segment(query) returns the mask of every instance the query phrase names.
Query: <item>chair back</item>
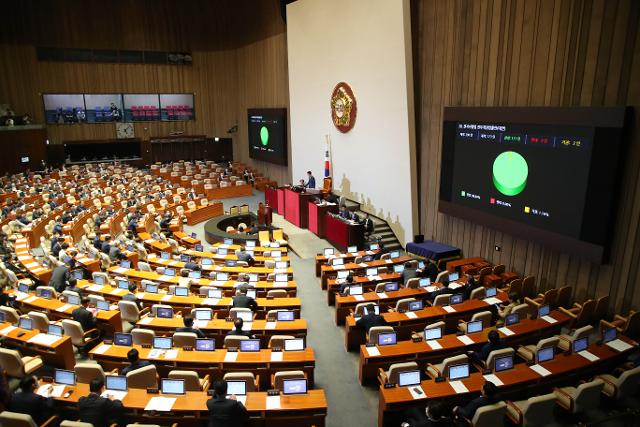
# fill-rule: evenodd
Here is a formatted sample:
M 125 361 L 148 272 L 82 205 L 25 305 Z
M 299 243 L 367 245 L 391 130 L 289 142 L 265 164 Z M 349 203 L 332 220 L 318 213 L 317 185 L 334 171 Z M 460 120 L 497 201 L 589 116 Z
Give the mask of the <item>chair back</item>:
M 155 333 L 153 330 L 140 328 L 135 328 L 131 330 L 133 344 L 140 345 L 152 345 L 155 337 Z
M 273 322 L 277 321 L 277 314 L 279 310 L 269 310 L 266 315 L 266 321 L 269 322 Z
M 387 383 L 398 384 L 399 378 L 400 373 L 410 371 L 419 370 L 419 367 L 417 363 L 412 361 L 412 362 L 393 363 L 389 368 L 387 378 Z
M 188 332 L 177 332 L 173 334 L 173 347 L 184 347 L 186 346 L 195 347 L 195 341 L 197 337 L 196 333 Z
M 17 324 L 19 321 L 20 317 L 18 313 L 14 308 L 5 306 L 0 306 L 0 312 L 4 313 L 6 321 L 13 324 Z
M 523 280 L 518 278 L 511 281 L 509 285 L 509 292 L 512 293 L 516 293 L 520 299 L 523 297 Z
M 613 397 L 620 398 L 635 395 L 638 391 L 640 384 L 640 365 L 638 367 L 624 371 L 620 376 L 617 381 L 617 394 Z
M 105 374 L 103 369 L 101 365 L 97 363 L 92 363 L 80 362 L 75 364 L 74 369 L 76 377 L 77 382 L 86 384 L 90 383 L 92 379 L 97 378 L 104 380 Z
M 511 312 L 509 313 L 518 313 L 520 317 L 521 318 L 525 318 L 529 316 L 530 312 L 529 306 L 526 304 L 519 304 L 512 308 Z
M 366 303 L 358 303 L 355 308 L 354 313 L 354 317 L 360 317 L 364 315 L 364 308 L 371 303 L 364 302 Z
M 444 321 L 439 321 L 434 323 L 428 324 L 426 325 L 425 329 L 429 329 L 440 328 L 441 332 L 442 337 L 443 336 L 445 335 L 446 325 Z
M 449 277 L 449 272 L 445 270 L 437 274 L 435 282 L 442 283 L 443 279 L 444 281 L 446 277 L 447 281 Z
M 633 339 L 640 339 L 640 311 L 636 311 L 628 315 L 627 320 L 622 332 L 627 336 Z
M 504 264 L 498 264 L 494 266 L 492 272 L 493 274 L 499 276 L 505 272 L 506 270 L 506 268 Z
M 479 287 L 475 289 L 470 293 L 470 299 L 484 299 L 486 294 L 485 288 L 483 287 Z
M 483 312 L 478 312 L 472 315 L 472 316 L 471 320 L 474 321 L 481 320 L 482 322 L 483 329 L 488 327 L 491 325 L 492 315 L 491 311 L 481 311 Z
M 387 333 L 394 332 L 394 328 L 391 326 L 374 326 L 369 329 L 368 334 L 368 341 L 366 341 L 370 344 L 377 344 L 378 342 L 378 336 L 382 333 Z
M 267 293 L 267 297 L 270 298 L 282 298 L 287 297 L 287 291 L 283 289 L 272 289 L 274 290 L 269 290 Z
M 224 375 L 223 379 L 226 381 L 245 381 L 246 385 L 246 392 L 252 392 L 257 391 L 256 384 L 256 380 L 254 374 L 250 372 L 229 372 Z
M 120 311 L 122 320 L 126 321 L 130 323 L 135 324 L 139 319 L 139 311 L 138 307 L 136 303 L 132 301 L 120 300 L 118 303 L 118 307 Z
M 36 292 L 40 290 L 45 290 L 51 292 L 52 298 L 54 299 L 58 298 L 58 294 L 53 286 L 37 286 L 36 288 Z
M 260 231 L 259 230 L 258 237 L 260 242 L 268 242 L 270 241 L 269 232 L 270 231 L 264 230 Z
M 102 277 L 104 280 L 104 284 L 110 284 L 109 277 L 106 273 L 102 272 L 93 272 L 92 275 L 92 279 L 95 283 L 96 277 Z M 100 252 L 99 255 L 106 255 L 104 254 Z
M 403 298 L 397 301 L 395 309 L 398 311 L 403 310 L 408 310 L 409 306 L 409 304 L 418 300 L 415 298 Z
M 0 426 L 23 427 L 38 427 L 32 418 L 31 415 L 13 412 L 8 411 L 4 411 L 0 413 Z
M 269 340 L 268 344 L 268 348 L 284 348 L 284 341 L 289 339 L 293 339 L 296 337 L 289 335 L 273 335 Z
M 420 278 L 415 277 L 417 278 L 412 278 L 408 280 L 405 286 L 405 288 L 411 289 L 415 289 L 419 287 L 419 284 Z
M 83 329 L 80 323 L 76 321 L 68 319 L 63 319 L 62 324 L 64 335 L 70 337 L 73 345 L 78 346 L 84 346 L 85 344 L 83 335 L 84 335 Z
M 143 271 L 151 272 L 152 270 L 150 266 L 151 265 L 146 262 L 140 261 L 138 263 L 138 270 Z
M 171 310 L 173 314 L 173 310 L 172 306 L 160 304 L 153 304 L 151 308 L 151 313 L 153 317 L 156 317 L 157 315 L 157 310 L 160 308 L 172 309 Z
M 441 295 L 437 295 L 434 300 L 433 302 L 433 306 L 441 306 L 448 305 L 450 302 L 450 294 L 443 294 Z
M 593 327 L 589 325 L 576 329 L 571 335 L 571 342 L 572 342 L 581 338 L 589 336 L 593 330 Z
M 596 319 L 604 319 L 607 315 L 609 304 L 609 295 L 604 295 L 597 300 L 596 306 L 594 310 L 593 318 Z
M 173 370 L 168 373 L 168 378 L 175 379 L 180 379 L 184 380 L 185 391 L 202 391 L 202 386 L 201 381 L 196 371 L 180 370 Z
M 604 381 L 597 379 L 589 382 L 580 384 L 577 388 L 574 397 L 574 413 L 580 413 L 594 408 L 598 408 L 600 404 L 600 398 L 601 392 L 604 386 Z
M 510 355 L 513 357 L 515 354 L 515 350 L 510 347 L 505 348 L 491 351 L 488 356 L 485 364 L 488 369 L 495 371 L 495 364 L 494 362 L 496 358 L 505 356 Z
M 0 348 L 0 368 L 5 371 L 8 376 L 20 378 L 25 375 L 24 367 L 24 363 L 18 351 L 11 349 Z
M 285 240 L 284 238 L 283 231 L 282 229 L 274 229 L 272 232 L 272 236 L 274 241 L 278 241 Z
M 39 312 L 33 311 L 28 312 L 28 316 L 32 321 L 32 325 L 33 329 L 37 329 L 42 332 L 46 333 L 48 331 L 48 327 L 50 322 L 46 314 Z
M 157 373 L 156 366 L 152 364 L 129 372 L 126 375 L 129 388 L 139 388 L 143 389 L 154 388 L 158 388 L 158 377 Z
M 442 375 L 448 378 L 449 372 L 449 368 L 450 366 L 469 362 L 468 361 L 468 356 L 465 354 L 461 354 L 444 359 L 440 367 L 440 371 Z
M 283 380 L 288 379 L 302 379 L 306 378 L 304 372 L 300 370 L 294 371 L 284 371 L 276 372 L 273 379 L 273 385 L 274 389 L 282 390 L 283 386 Z
M 554 393 L 551 393 L 533 397 L 528 399 L 522 412 L 523 426 L 540 426 L 552 424 L 553 420 L 553 414 L 555 405 L 556 397 Z
M 597 302 L 596 300 L 590 299 L 583 304 L 581 309 L 573 323 L 573 328 L 579 328 L 585 325 L 589 325 L 592 322 Z
M 472 421 L 472 425 L 475 427 L 497 427 L 504 426 L 504 420 L 506 412 L 506 404 L 502 401 L 494 404 L 483 406 L 477 409 Z
M 237 313 L 240 312 L 247 312 L 251 313 L 252 312 L 251 309 L 247 308 L 242 308 L 234 307 L 229 310 L 229 317 L 233 319 L 237 318 Z
M 535 280 L 536 280 L 535 276 L 529 276 L 525 277 L 522 283 L 522 292 L 523 296 L 529 297 L 532 298 L 536 296 L 536 285 Z
M 79 421 L 78 421 L 65 420 L 60 423 L 60 427 L 93 427 L 93 424 Z M 145 426 L 139 425 L 135 426 L 138 427 L 143 427 Z
M 239 348 L 240 346 L 240 341 L 250 339 L 249 337 L 241 335 L 227 335 L 224 339 L 224 347 L 227 348 Z

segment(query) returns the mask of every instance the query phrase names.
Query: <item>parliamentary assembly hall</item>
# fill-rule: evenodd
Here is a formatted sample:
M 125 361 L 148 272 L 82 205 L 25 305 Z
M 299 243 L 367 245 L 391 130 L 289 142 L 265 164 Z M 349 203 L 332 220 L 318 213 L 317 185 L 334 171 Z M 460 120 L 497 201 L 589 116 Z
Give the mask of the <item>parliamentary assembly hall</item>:
M 15 0 L 1 3 L 0 29 L 0 427 L 640 427 L 640 0 L 181 0 Z

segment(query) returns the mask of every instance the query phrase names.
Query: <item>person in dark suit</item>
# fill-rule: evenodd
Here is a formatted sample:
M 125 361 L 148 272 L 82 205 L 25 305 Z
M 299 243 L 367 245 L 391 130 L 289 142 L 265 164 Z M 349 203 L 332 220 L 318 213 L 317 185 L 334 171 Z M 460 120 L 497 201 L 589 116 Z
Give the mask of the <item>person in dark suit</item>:
M 496 401 L 496 397 L 497 387 L 492 383 L 486 380 L 481 390 L 481 395 L 469 402 L 464 407 L 456 406 L 453 410 L 453 414 L 458 417 L 463 417 L 469 420 L 471 420 L 478 408 L 495 403 Z
M 307 171 L 308 179 L 307 183 L 305 185 L 306 188 L 315 189 L 316 187 L 316 183 L 315 176 L 314 178 L 311 171 Z
M 121 375 L 126 375 L 127 373 L 144 367 L 150 365 L 150 362 L 146 360 L 139 360 L 139 353 L 137 349 L 133 348 L 127 354 L 127 358 L 129 362 L 129 366 L 124 367 L 121 371 Z
M 81 296 L 84 294 L 82 290 L 83 289 L 78 288 L 77 285 L 77 279 L 74 277 L 70 277 L 67 283 L 65 290 L 68 291 L 74 292 Z
M 99 234 L 97 234 L 94 238 L 92 243 L 93 245 L 97 250 L 101 250 L 102 246 L 102 241 Z
M 111 247 L 110 240 L 111 242 L 111 238 L 108 234 L 106 237 L 105 235 L 104 241 L 101 246 L 100 250 L 104 253 L 108 255 L 109 255 Z
M 58 266 L 54 268 L 48 285 L 54 287 L 57 293 L 61 293 L 65 289 L 70 278 L 70 267 L 64 264 Z
M 405 417 L 407 421 L 402 423 L 400 427 L 453 427 L 454 425 L 452 420 L 446 416 L 444 405 L 440 402 L 434 401 L 428 404 L 424 411 L 415 407 L 411 408 L 406 412 Z
M 209 427 L 238 427 L 245 426 L 248 420 L 248 412 L 242 403 L 237 401 L 235 395 L 231 395 L 228 399 L 226 396 L 227 390 L 227 383 L 223 380 L 218 380 L 213 383 L 214 396 L 206 402 L 207 408 L 209 412 Z
M 89 304 L 89 298 L 84 296 L 81 300 L 81 306 L 73 310 L 72 315 L 72 319 L 80 323 L 82 327 L 84 332 L 86 332 L 92 329 L 96 328 L 96 320 L 91 312 L 87 309 Z
M 248 290 L 246 286 L 242 286 L 238 289 L 240 294 L 234 297 L 232 305 L 235 308 L 249 308 L 253 311 L 255 311 L 259 308 L 256 302 L 253 298 L 247 296 L 247 290 Z
M 365 213 L 365 214 L 364 218 L 362 222 L 364 226 L 364 229 L 365 235 L 370 235 L 374 230 L 374 224 L 372 219 L 370 218 L 368 213 Z
M 252 255 L 245 251 L 240 251 L 237 256 L 238 260 L 238 261 L 242 261 L 247 262 L 250 267 L 254 265 L 255 261 L 255 260 Z
M 51 250 L 50 251 L 53 256 L 57 258 L 62 247 L 61 245 L 64 240 L 63 238 L 59 237 L 53 237 L 52 240 Z
M 349 219 L 350 215 L 348 210 L 343 206 L 341 206 L 339 210 L 339 217 L 343 218 L 344 219 Z
M 353 277 L 350 273 L 345 280 L 345 282 L 341 284 L 339 291 L 339 295 L 343 296 L 347 295 L 346 291 L 350 288 L 351 285 L 353 285 L 354 279 Z
M 501 349 L 505 347 L 504 341 L 501 338 L 499 334 L 496 330 L 491 330 L 488 334 L 488 342 L 483 345 L 479 351 L 475 351 L 469 352 L 470 357 L 478 361 L 486 361 L 489 355 L 492 351 Z
M 78 402 L 79 414 L 79 418 L 81 422 L 91 423 L 95 427 L 108 427 L 111 421 L 116 420 L 119 424 L 123 424 L 121 419 L 124 409 L 121 401 L 113 399 L 110 397 L 101 397 L 100 395 L 103 390 L 103 380 L 100 378 L 94 378 L 90 383 L 90 395 L 81 397 Z
M 366 313 L 361 318 L 356 321 L 356 327 L 367 332 L 369 331 L 371 327 L 378 326 L 385 326 L 386 322 L 382 316 L 375 314 L 375 304 L 369 304 L 365 307 Z
M 412 263 L 407 261 L 404 265 L 404 267 L 403 271 L 401 275 L 402 282 L 406 287 L 406 285 L 409 280 L 418 276 L 417 269 L 412 267 Z
M 184 268 L 190 270 L 194 271 L 198 271 L 202 269 L 201 268 L 197 261 L 199 261 L 195 258 L 185 263 Z
M 480 287 L 481 287 L 481 285 L 475 281 L 472 275 L 468 275 L 467 277 L 467 281 L 463 291 L 465 300 L 470 298 L 471 292 L 476 289 Z
M 242 330 L 243 324 L 244 322 L 242 318 L 235 318 L 234 321 L 234 328 L 226 335 L 231 335 L 246 336 L 252 338 L 253 334 L 249 331 L 244 331 Z
M 359 217 L 356 213 L 357 212 L 351 211 L 347 211 L 349 214 L 349 219 L 355 222 L 360 222 L 360 218 Z
M 128 288 L 128 293 L 122 296 L 122 300 L 128 301 L 135 302 L 137 306 L 140 311 L 143 307 L 142 303 L 137 297 L 135 294 L 137 287 L 135 283 L 129 283 Z
M 175 332 L 183 332 L 192 333 L 196 334 L 198 338 L 205 338 L 205 334 L 199 329 L 193 327 L 194 321 L 193 317 L 189 316 L 185 316 L 184 318 L 183 316 L 183 321 L 184 327 L 177 328 Z
M 48 391 L 50 397 L 43 397 L 35 392 L 38 387 L 38 381 L 33 375 L 27 375 L 20 380 L 19 391 L 13 394 L 10 399 L 9 406 L 9 411 L 25 414 L 30 414 L 37 425 L 44 423 L 53 413 L 54 407 L 54 402 L 50 394 L 53 389 L 50 385 Z

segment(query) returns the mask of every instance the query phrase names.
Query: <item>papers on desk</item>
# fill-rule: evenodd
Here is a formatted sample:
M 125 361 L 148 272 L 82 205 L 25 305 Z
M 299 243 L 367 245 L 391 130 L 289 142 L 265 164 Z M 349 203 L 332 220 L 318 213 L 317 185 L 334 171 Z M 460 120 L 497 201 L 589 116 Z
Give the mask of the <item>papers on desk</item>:
M 276 352 L 272 351 L 270 361 L 273 362 L 282 362 L 283 358 L 283 353 L 282 351 Z
M 244 405 L 246 404 L 246 400 L 247 396 L 245 395 L 238 395 L 240 396 L 236 396 L 236 400 Z
M 466 393 L 469 391 L 465 385 L 460 381 L 450 381 L 449 384 L 452 388 L 457 394 Z
M 122 267 L 117 267 L 113 269 L 113 271 L 119 274 L 123 274 L 129 271 L 127 270 L 129 269 Z
M 378 293 L 377 295 L 379 299 L 384 299 L 388 298 L 388 295 L 387 294 L 383 292 L 384 293 Z
M 102 285 L 98 285 L 94 284 L 95 285 L 88 286 L 86 289 L 91 292 L 101 292 L 103 288 L 103 286 Z
M 168 301 L 172 299 L 172 295 L 164 295 L 161 299 L 161 301 Z
M 35 268 L 37 267 L 41 267 L 39 266 L 41 265 L 36 262 L 30 262 L 32 263 L 25 264 L 25 267 L 29 269 Z
M 196 320 L 198 319 L 194 320 L 194 325 L 195 327 L 200 329 L 205 328 L 208 326 L 209 321 L 207 320 Z
M 577 353 L 578 354 L 583 357 L 590 361 L 590 362 L 594 362 L 600 359 L 599 357 L 585 350 Z
M 170 350 L 166 350 L 166 352 L 164 354 L 164 359 L 176 359 L 178 356 L 179 351 L 176 349 L 172 349 Z
M 367 353 L 369 357 L 381 356 L 379 355 L 381 354 L 379 350 L 376 346 L 370 346 L 372 347 L 365 346 L 365 350 Z
M 196 281 L 195 279 L 191 279 L 187 277 L 179 277 L 178 280 L 178 284 L 181 286 L 189 286 L 192 280 Z
M 427 292 L 433 292 L 437 290 L 439 288 L 436 286 L 428 286 L 424 288 Z
M 22 301 L 25 303 L 30 303 L 38 299 L 38 297 L 36 296 L 30 296 Z
M 453 282 L 449 284 L 448 287 L 453 290 L 457 289 L 463 286 L 463 285 L 457 282 Z
M 448 313 L 455 313 L 456 311 L 454 307 L 450 306 L 443 306 L 442 308 Z
M 493 374 L 489 374 L 483 376 L 485 380 L 486 381 L 490 382 L 497 386 L 501 386 L 505 384 L 495 375 Z
M 108 390 L 109 391 L 104 391 L 101 395 L 101 397 L 105 398 L 109 398 L 110 395 L 113 399 L 122 401 L 126 396 L 127 395 L 127 391 Z
M 363 295 L 355 295 L 353 296 L 356 301 L 364 301 L 365 299 Z
M 427 397 L 426 394 L 419 384 L 418 386 L 412 386 L 408 387 L 408 390 L 414 400 L 425 398 Z
M 515 332 L 506 327 L 500 327 L 502 328 L 498 328 L 498 331 L 502 333 L 502 334 L 506 336 L 510 336 L 515 334 Z
M 19 261 L 25 261 L 31 259 L 31 257 L 27 255 L 22 255 L 17 257 Z
M 426 343 L 428 345 L 434 350 L 442 349 L 442 347 L 437 340 L 427 340 Z
M 138 323 L 144 325 L 150 324 L 152 322 L 153 318 L 149 316 L 148 316 L 141 319 L 138 322 Z
M 27 342 L 46 346 L 51 346 L 61 339 L 61 337 L 54 335 L 50 335 L 42 333 L 38 333 L 38 334 L 30 338 Z
M 606 343 L 606 345 L 615 350 L 619 352 L 623 352 L 633 347 L 633 346 L 619 339 L 615 339 Z M 1 330 L 0 333 L 2 333 Z
M 390 264 L 394 262 L 393 261 L 389 259 L 386 259 L 385 262 L 386 264 Z
M 95 354 L 103 354 L 110 349 L 111 346 L 109 345 L 103 344 L 101 345 L 92 352 Z
M 278 274 L 287 273 L 287 269 L 285 268 L 274 268 L 273 271 L 274 274 Z
M 153 359 L 157 359 L 159 358 L 164 354 L 165 350 L 161 349 L 152 349 L 148 354 L 148 358 Z
M 173 260 L 168 263 L 171 266 L 175 266 L 179 264 L 179 261 Z
M 29 293 L 17 292 L 13 295 L 15 295 L 17 301 L 21 301 L 29 297 Z
M 367 276 L 367 279 L 370 281 L 375 281 L 382 280 L 382 278 L 378 275 L 374 275 L 376 276 Z
M 497 304 L 501 304 L 502 301 L 499 299 L 495 297 L 491 297 L 489 298 L 485 298 L 483 301 L 488 304 L 491 305 Z
M 234 362 L 236 361 L 238 356 L 238 352 L 231 352 L 227 351 L 224 358 L 224 362 Z
M 364 268 L 368 267 L 368 264 L 366 263 L 360 263 L 358 264 L 360 267 L 364 267 Z
M 280 409 L 281 406 L 280 401 L 280 397 L 279 395 L 277 396 L 267 396 L 266 399 L 266 408 L 267 410 Z
M 272 286 L 275 288 L 283 288 L 288 286 L 288 282 L 272 282 Z
M 173 276 L 161 275 L 160 275 L 157 280 L 159 281 L 166 282 L 171 281 L 172 277 Z
M 552 317 L 548 315 L 546 316 L 541 317 L 541 319 L 551 324 L 555 323 L 558 321 Z
M 75 306 L 72 305 L 67 303 L 66 303 L 61 306 L 55 309 L 55 311 L 60 312 L 65 312 Z
M 58 385 L 46 384 L 39 387 L 36 392 L 39 395 L 45 397 L 53 397 L 58 398 L 62 397 L 65 387 L 65 385 Z M 51 392 L 48 391 L 51 389 Z
M 216 305 L 219 303 L 220 299 L 214 298 L 206 298 L 200 303 L 203 305 L 215 306 Z
M 276 322 L 271 321 L 267 321 L 265 324 L 265 329 L 268 330 L 272 330 L 276 328 Z
M 551 375 L 551 372 L 545 368 L 538 364 L 536 364 L 529 367 L 533 370 L 533 371 L 537 373 L 541 376 L 545 377 L 546 376 Z
M 248 322 L 244 322 L 242 326 L 242 331 L 243 331 L 247 332 L 252 330 L 252 321 Z
M 338 265 L 336 266 L 332 266 L 334 270 L 341 270 L 345 268 L 345 266 L 343 265 Z M 274 270 L 275 272 L 275 269 Z
M 0 335 L 6 336 L 12 331 L 18 328 L 14 326 L 8 326 L 0 330 Z
M 416 319 L 418 317 L 416 313 L 412 311 L 408 311 L 403 314 L 405 314 L 407 318 L 412 319 Z
M 155 240 L 153 239 L 145 239 L 144 242 L 148 244 L 151 244 L 155 242 Z
M 140 293 L 136 293 L 135 295 L 137 299 L 144 299 L 146 293 L 144 292 L 138 292 Z
M 152 397 L 149 401 L 145 407 L 144 411 L 171 411 L 172 408 L 177 398 L 156 397 Z
M 465 335 L 460 335 L 462 336 L 457 336 L 457 339 L 466 345 L 470 345 L 474 344 L 474 342 L 469 336 Z
M 124 292 L 124 290 L 117 288 L 114 289 L 109 292 L 110 295 L 119 295 L 123 290 Z

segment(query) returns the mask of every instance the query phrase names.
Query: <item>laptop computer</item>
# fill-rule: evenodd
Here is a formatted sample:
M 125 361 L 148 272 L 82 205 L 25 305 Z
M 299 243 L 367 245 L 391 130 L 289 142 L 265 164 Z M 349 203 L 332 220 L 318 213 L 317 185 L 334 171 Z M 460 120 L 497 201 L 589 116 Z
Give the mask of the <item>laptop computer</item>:
M 234 240 L 231 238 L 225 238 L 223 241 L 224 244 L 227 245 L 232 245 L 234 244 Z
M 410 386 L 419 385 L 421 381 L 420 378 L 420 370 L 414 370 L 412 371 L 407 371 L 399 373 L 398 380 L 398 385 L 401 387 L 405 387 Z
M 506 316 L 505 315 L 505 320 L 504 322 L 505 326 L 509 326 L 517 324 L 520 322 L 520 318 L 519 313 L 511 313 Z
M 158 293 L 158 285 L 156 284 L 146 284 L 145 288 L 145 292 L 157 294 L 155 293 Z
M 176 272 L 174 268 L 165 268 L 163 274 L 163 275 L 167 276 L 172 277 L 176 275 Z
M 252 240 L 249 240 L 245 242 L 245 247 L 248 248 L 255 248 L 256 246 L 256 241 Z
M 221 272 L 223 273 L 217 273 L 216 276 L 216 281 L 228 281 L 229 279 L 229 274 L 225 272 Z
M 80 305 L 81 301 L 79 296 L 73 295 L 65 295 L 66 300 L 68 304 L 75 305 Z
M 357 253 L 358 251 L 357 246 L 348 246 L 347 251 L 347 253 Z
M 284 379 L 283 382 L 283 395 L 307 394 L 307 379 Z
M 171 254 L 168 252 L 161 252 L 161 259 L 166 260 L 170 260 L 171 258 Z
M 173 318 L 173 309 L 170 307 L 158 307 L 156 310 L 156 317 L 159 318 Z
M 390 332 L 388 333 L 382 333 L 378 335 L 378 342 L 377 344 L 381 346 L 391 345 L 395 345 L 397 342 L 397 336 L 395 332 Z
M 550 312 L 550 306 L 547 304 L 543 305 L 541 305 L 538 310 L 538 318 L 545 317 L 543 316 L 548 316 Z
M 214 351 L 215 349 L 215 340 L 212 338 L 197 338 L 195 342 L 195 350 L 198 351 Z
M 573 353 L 578 353 L 587 350 L 587 349 L 589 345 L 588 339 L 588 336 L 587 336 L 580 338 L 573 341 L 572 345 Z
M 411 311 L 416 311 L 421 310 L 424 308 L 424 304 L 422 300 L 418 300 L 416 301 L 412 301 L 408 303 L 408 310 Z
M 366 276 L 372 277 L 370 276 L 376 276 L 378 273 L 378 269 L 374 267 L 372 268 L 367 268 L 366 271 Z
M 174 379 L 163 378 L 161 381 L 161 394 L 174 394 L 181 395 L 185 394 L 185 387 L 183 379 Z
M 110 311 L 110 305 L 108 301 L 101 300 L 97 300 L 96 303 L 96 308 L 101 311 Z
M 278 311 L 277 312 L 277 321 L 293 321 L 295 317 L 294 316 L 294 312 L 292 311 L 286 310 L 280 310 Z
M 129 282 L 126 280 L 118 280 L 117 283 L 119 289 L 128 290 L 129 286 Z
M 204 249 L 203 245 L 199 244 L 196 244 L 194 248 L 195 251 L 198 252 L 203 252 L 204 250 Z
M 127 260 L 124 260 L 120 262 L 120 267 L 123 268 L 127 269 L 131 268 L 131 262 Z
M 514 364 L 513 355 L 506 355 L 504 356 L 496 357 L 494 360 L 494 370 L 496 373 L 511 369 L 513 368 Z
M 554 359 L 554 347 L 545 347 L 538 350 L 537 355 L 537 359 L 538 363 L 549 361 Z
M 18 328 L 24 329 L 27 330 L 32 330 L 32 319 L 28 318 L 22 318 L 22 316 L 19 320 L 18 324 Z
M 192 279 L 200 279 L 202 275 L 201 272 L 202 271 L 190 271 L 188 277 Z
M 124 346 L 128 346 L 128 347 L 132 346 L 133 342 L 132 334 L 126 333 L 114 333 L 114 339 L 113 341 L 114 345 Z
M 280 273 L 275 275 L 275 281 L 278 282 L 287 282 L 288 280 L 288 274 L 286 273 Z
M 128 391 L 128 386 L 127 377 L 124 375 L 105 375 L 105 389 L 108 391 Z
M 53 298 L 53 294 L 51 290 L 47 289 L 39 288 L 36 291 L 36 295 L 39 297 L 46 299 L 51 299 Z
M 334 255 L 335 251 L 334 248 L 324 248 L 323 253 L 325 257 L 331 256 Z
M 425 341 L 432 340 L 436 340 L 441 338 L 442 336 L 442 332 L 441 328 L 427 328 L 429 329 L 424 329 L 424 337 Z
M 394 273 L 402 273 L 404 270 L 404 265 L 394 265 L 393 267 Z
M 237 380 L 233 380 L 231 381 L 227 381 L 227 396 L 234 395 L 238 396 L 242 396 L 246 395 L 246 383 L 245 381 Z
M 61 337 L 62 335 L 63 337 L 63 329 L 61 325 L 51 324 L 49 324 L 47 334 Z
M 494 287 L 487 287 L 489 288 L 485 288 L 485 297 L 489 298 L 491 297 L 495 297 L 497 294 L 497 289 Z
M 209 258 L 202 258 L 201 260 L 201 264 L 204 266 L 208 266 L 213 265 L 213 260 Z
M 174 288 L 174 295 L 177 296 L 187 297 L 189 294 L 189 288 L 187 287 L 178 286 Z
M 470 374 L 469 369 L 469 363 L 464 363 L 460 364 L 453 365 L 449 367 L 449 379 L 453 381 L 453 380 L 457 380 L 469 377 Z
M 470 334 L 480 332 L 483 330 L 483 324 L 482 320 L 477 320 L 475 321 L 471 321 L 467 323 L 467 334 Z
M 201 320 L 208 321 L 212 320 L 212 312 L 209 310 L 205 310 L 201 309 L 199 310 L 197 309 L 193 311 L 195 314 L 195 319 L 197 320 Z
M 236 317 L 240 318 L 245 322 L 252 322 L 253 320 L 253 314 L 252 312 L 240 311 L 236 313 Z
M 396 258 L 400 257 L 400 251 L 391 251 L 389 254 L 391 259 Z
M 420 279 L 419 280 L 419 287 L 423 287 L 421 288 L 427 287 L 431 285 L 431 279 L 429 278 L 422 278 Z
M 153 340 L 153 348 L 156 349 L 161 349 L 168 350 L 172 348 L 172 337 L 154 337 Z
M 373 250 L 378 250 L 379 248 L 379 244 L 377 244 L 373 243 L 375 244 L 370 244 L 369 247 L 370 250 L 375 251 Z
M 450 297 L 449 305 L 453 305 L 462 303 L 464 298 L 462 294 L 452 294 Z
M 241 352 L 256 352 L 260 351 L 260 340 L 256 339 L 250 339 L 246 340 L 241 340 L 240 343 L 240 348 L 239 348 Z
M 301 351 L 305 349 L 305 345 L 304 340 L 303 338 L 296 338 L 292 339 L 285 339 L 284 342 L 284 350 L 287 351 Z
M 217 254 L 220 255 L 226 256 L 228 253 L 228 252 L 227 248 L 219 248 L 218 247 Z
M 65 370 L 59 369 L 55 369 L 54 374 L 54 382 L 57 384 L 62 384 L 72 386 L 76 386 L 76 376 L 74 371 Z
M 210 298 L 217 299 L 221 299 L 222 297 L 222 290 L 220 289 L 209 289 L 208 292 L 207 297 Z

